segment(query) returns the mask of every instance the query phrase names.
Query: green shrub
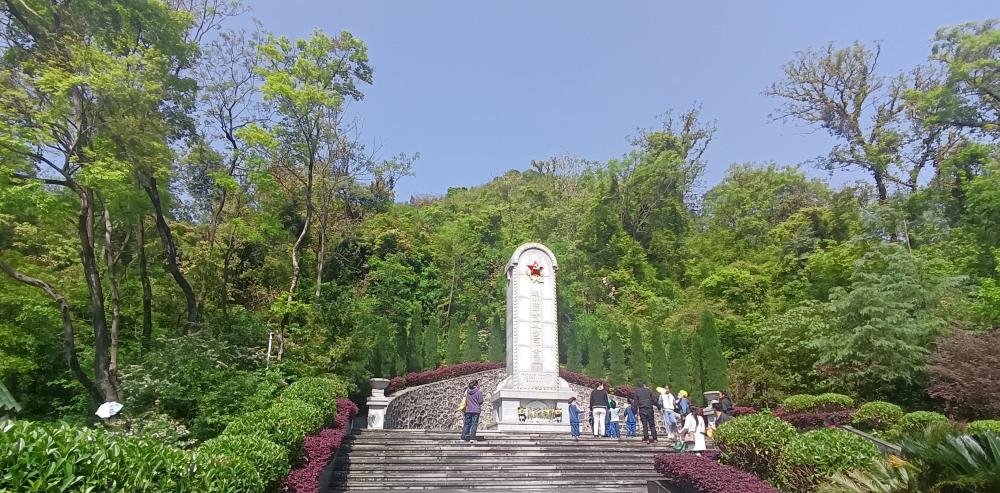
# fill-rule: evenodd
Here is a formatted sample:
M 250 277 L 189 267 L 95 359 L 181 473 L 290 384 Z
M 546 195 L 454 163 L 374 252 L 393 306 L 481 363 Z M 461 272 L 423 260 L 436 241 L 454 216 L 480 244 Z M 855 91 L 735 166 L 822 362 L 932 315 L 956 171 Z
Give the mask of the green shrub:
M 948 423 L 949 421 L 947 417 L 939 413 L 927 411 L 915 411 L 902 416 L 890 430 L 889 435 L 896 440 L 908 435 L 922 432 L 930 425 L 934 423 Z
M 966 429 L 967 433 L 974 435 L 984 434 L 986 432 L 992 432 L 1000 436 L 1000 420 L 979 420 L 969 423 Z
M 304 437 L 322 428 L 326 421 L 322 412 L 316 407 L 296 399 L 287 399 L 276 403 L 267 409 L 244 414 L 231 422 L 225 429 L 224 435 L 246 435 L 263 437 L 274 442 L 288 450 L 291 460 L 297 458 L 302 448 Z
M 215 456 L 224 456 L 244 459 L 257 470 L 265 484 L 272 485 L 287 476 L 290 470 L 288 450 L 264 437 L 243 435 L 223 435 L 204 442 L 199 448 L 199 452 Z
M 870 430 L 886 430 L 895 424 L 903 416 L 904 412 L 900 406 L 888 402 L 880 401 L 874 401 L 863 404 L 855 415 L 853 422 L 863 428 Z
M 737 417 L 720 426 L 715 435 L 715 440 L 722 454 L 721 458 L 724 463 L 734 466 L 756 475 L 763 479 L 773 479 L 783 449 L 797 434 L 795 428 L 786 422 L 766 412 Z
M 816 396 L 805 394 L 799 394 L 790 396 L 783 400 L 781 407 L 789 411 L 799 412 L 812 410 L 816 404 Z
M 790 493 L 812 493 L 822 481 L 836 473 L 852 469 L 868 467 L 880 456 L 878 449 L 871 443 L 861 437 L 841 430 L 828 428 L 809 432 L 797 436 L 785 447 L 778 465 L 779 481 L 783 491 Z
M 846 395 L 835 393 L 825 393 L 815 396 L 814 405 L 813 409 L 825 411 L 837 411 L 851 409 L 854 405 L 854 400 L 850 397 Z
M 297 399 L 312 405 L 320 409 L 328 422 L 336 415 L 336 399 L 347 397 L 348 389 L 347 385 L 338 379 L 331 378 L 307 377 L 299 380 L 290 385 L 282 394 L 282 399 Z
M 88 492 L 119 491 L 155 493 L 177 492 L 184 493 L 259 493 L 264 491 L 264 485 L 254 467 L 244 460 L 188 452 L 151 441 L 115 436 L 100 431 L 61 424 L 48 424 L 21 421 L 0 425 L 0 491 L 37 492 L 47 491 Z

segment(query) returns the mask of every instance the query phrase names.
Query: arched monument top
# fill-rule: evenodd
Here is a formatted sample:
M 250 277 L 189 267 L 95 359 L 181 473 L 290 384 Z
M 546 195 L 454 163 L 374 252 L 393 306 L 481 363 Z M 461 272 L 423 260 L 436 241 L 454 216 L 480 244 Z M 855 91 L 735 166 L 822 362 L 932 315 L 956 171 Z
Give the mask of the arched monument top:
M 511 269 L 516 266 L 518 260 L 524 252 L 533 249 L 540 250 L 548 256 L 551 262 L 553 272 L 558 272 L 558 266 L 556 258 L 550 249 L 541 243 L 529 242 L 521 245 L 516 248 L 506 266 L 506 270 L 509 279 Z

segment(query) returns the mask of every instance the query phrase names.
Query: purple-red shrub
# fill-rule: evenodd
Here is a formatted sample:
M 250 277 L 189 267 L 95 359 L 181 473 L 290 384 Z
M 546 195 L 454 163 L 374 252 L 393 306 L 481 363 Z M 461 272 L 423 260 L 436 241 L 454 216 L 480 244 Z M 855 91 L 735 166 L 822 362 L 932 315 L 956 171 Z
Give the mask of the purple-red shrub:
M 285 482 L 285 490 L 291 493 L 319 493 L 319 476 L 334 457 L 345 437 L 350 431 L 350 420 L 358 413 L 358 407 L 351 401 L 347 399 L 337 399 L 337 413 L 332 427 L 323 429 L 319 433 L 306 437 L 304 441 L 304 460 L 300 465 L 291 471 Z
M 422 385 L 448 379 L 479 372 L 498 369 L 506 367 L 504 363 L 482 362 L 466 362 L 434 369 L 417 372 L 410 372 L 404 377 L 396 377 L 391 380 L 389 385 L 386 389 L 386 394 L 391 394 L 405 388 Z
M 756 414 L 758 411 L 755 407 L 745 406 L 733 406 L 733 417 L 745 416 L 746 415 Z
M 792 412 L 780 407 L 775 409 L 773 415 L 791 424 L 800 430 L 809 430 L 822 428 L 827 426 L 826 418 L 830 418 L 840 425 L 850 424 L 855 412 L 854 410 L 847 410 L 831 412 L 814 411 L 808 412 Z
M 601 383 L 608 387 L 607 381 L 590 377 L 586 375 L 566 370 L 567 369 L 560 369 L 560 377 L 570 383 L 593 389 L 600 383 Z
M 657 472 L 664 476 L 666 482 L 679 489 L 693 490 L 702 493 L 781 493 L 777 489 L 762 480 L 751 474 L 730 466 L 720 464 L 709 458 L 691 453 L 669 453 L 658 455 L 655 460 L 655 465 Z

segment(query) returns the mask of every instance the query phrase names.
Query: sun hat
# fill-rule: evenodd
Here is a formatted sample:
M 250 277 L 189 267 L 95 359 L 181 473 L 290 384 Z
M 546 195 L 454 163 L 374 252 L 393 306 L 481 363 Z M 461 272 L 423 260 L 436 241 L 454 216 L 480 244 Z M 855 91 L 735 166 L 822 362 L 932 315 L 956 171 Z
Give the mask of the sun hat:
M 687 391 L 683 390 L 682 390 L 678 392 L 678 396 L 681 397 L 687 397 L 688 395 Z

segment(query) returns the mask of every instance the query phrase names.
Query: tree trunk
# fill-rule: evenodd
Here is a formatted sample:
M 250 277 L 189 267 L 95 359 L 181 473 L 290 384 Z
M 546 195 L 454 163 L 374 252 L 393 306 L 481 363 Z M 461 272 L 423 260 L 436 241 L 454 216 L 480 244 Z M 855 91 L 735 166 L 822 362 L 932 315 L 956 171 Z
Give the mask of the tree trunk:
M 312 216 L 312 196 L 314 163 L 310 161 L 307 168 L 306 191 L 305 197 L 306 203 L 306 208 L 305 219 L 301 231 L 292 247 L 291 256 L 292 271 L 291 274 L 290 286 L 286 300 L 287 302 L 286 311 L 281 320 L 279 327 L 279 346 L 277 354 L 277 362 L 282 361 L 285 343 L 285 329 L 290 317 L 287 310 L 294 299 L 294 295 L 297 288 L 300 271 L 300 265 L 298 256 L 303 242 L 307 236 L 311 222 Z
M 315 299 L 318 300 L 321 294 L 322 279 L 325 261 L 326 233 L 326 221 L 322 220 L 320 225 L 319 238 L 319 246 L 317 254 L 315 293 Z
M 103 215 L 103 254 L 106 266 L 112 306 L 112 318 L 109 336 L 110 337 L 109 356 L 110 363 L 109 371 L 117 376 L 118 364 L 118 345 L 121 310 L 120 295 L 117 280 L 114 273 L 115 259 L 112 243 L 112 226 L 106 202 L 101 198 L 101 204 Z
M 136 236 L 139 270 L 143 292 L 142 300 L 143 306 L 142 345 L 144 349 L 148 349 L 151 342 L 152 334 L 152 315 L 151 311 L 152 299 L 152 293 L 148 270 L 148 265 L 145 250 L 145 233 L 144 216 L 140 216 L 139 220 L 136 226 Z
M 88 393 L 93 401 L 98 404 L 104 401 L 101 393 L 91 379 L 82 369 L 79 363 L 75 345 L 75 333 L 72 323 L 70 306 L 64 297 L 45 282 L 25 275 L 15 270 L 4 262 L 0 260 L 0 269 L 13 279 L 42 290 L 59 306 L 62 320 L 64 349 L 68 365 L 73 375 Z
M 102 399 L 106 402 L 111 401 L 120 401 L 120 391 L 117 375 L 111 369 L 110 351 L 112 343 L 106 320 L 103 289 L 94 251 L 94 221 L 93 192 L 77 185 L 74 190 L 79 194 L 80 205 L 78 217 L 78 234 L 81 248 L 80 253 L 89 295 L 89 303 L 91 314 L 91 322 L 94 334 L 94 377 Z
M 155 216 L 155 223 L 162 242 L 164 250 L 165 266 L 181 289 L 185 297 L 187 306 L 187 322 L 185 333 L 191 330 L 197 322 L 199 317 L 197 301 L 193 289 L 181 271 L 178 262 L 178 255 L 171 231 L 164 215 L 155 178 L 151 176 L 147 178 L 144 188 L 152 203 Z
M 879 204 L 885 204 L 888 199 L 888 195 L 885 177 L 881 171 L 876 170 L 872 172 L 876 185 L 878 197 Z

